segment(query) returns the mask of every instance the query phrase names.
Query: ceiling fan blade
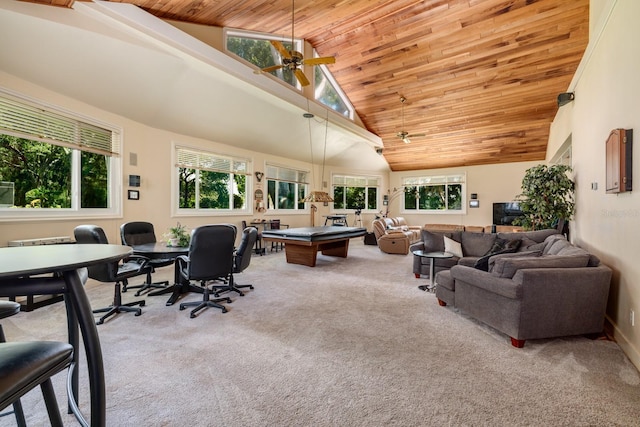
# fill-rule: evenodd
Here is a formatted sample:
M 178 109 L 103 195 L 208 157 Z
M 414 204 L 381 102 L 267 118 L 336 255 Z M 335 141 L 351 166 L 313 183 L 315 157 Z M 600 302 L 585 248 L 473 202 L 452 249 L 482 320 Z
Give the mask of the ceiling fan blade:
M 270 72 L 283 68 L 283 66 L 281 65 L 273 65 L 275 66 L 266 67 L 262 69 L 254 71 L 254 74 L 270 73 Z
M 318 58 L 314 58 L 306 59 L 302 62 L 306 65 L 332 64 L 336 62 L 335 57 L 320 57 Z
M 295 72 L 294 71 L 296 77 L 302 86 L 307 86 L 311 83 L 309 81 L 301 69 L 296 69 Z
M 281 41 L 277 41 L 271 40 L 270 42 L 274 48 L 276 48 L 280 54 L 283 58 L 291 59 L 291 55 L 289 51 L 285 48 Z
M 406 136 L 410 138 L 415 137 L 423 137 L 427 135 L 423 133 L 419 133 L 417 134 L 410 134 Z

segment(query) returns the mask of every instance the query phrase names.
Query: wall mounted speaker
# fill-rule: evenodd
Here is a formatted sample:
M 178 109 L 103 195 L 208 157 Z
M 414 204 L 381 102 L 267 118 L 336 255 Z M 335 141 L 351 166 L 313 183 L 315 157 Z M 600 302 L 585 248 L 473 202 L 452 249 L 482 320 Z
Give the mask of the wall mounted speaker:
M 562 106 L 574 100 L 575 99 L 575 95 L 572 91 L 568 93 L 560 93 L 557 98 L 558 107 Z

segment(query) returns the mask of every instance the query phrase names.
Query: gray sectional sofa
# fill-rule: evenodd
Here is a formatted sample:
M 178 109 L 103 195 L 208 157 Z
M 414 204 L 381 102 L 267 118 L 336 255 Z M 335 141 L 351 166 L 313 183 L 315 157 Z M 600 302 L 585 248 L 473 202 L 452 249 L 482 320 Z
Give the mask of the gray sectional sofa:
M 459 258 L 448 270 L 442 265 L 436 275 L 436 296 L 441 306 L 451 305 L 468 315 L 508 335 L 514 347 L 523 347 L 526 340 L 565 336 L 599 334 L 603 331 L 605 314 L 612 271 L 593 255 L 569 242 L 561 235 L 544 230 L 525 233 L 498 233 L 495 238 L 518 239 L 522 241 L 516 252 L 502 253 L 487 257 L 486 271 L 478 265 L 476 256 Z M 464 245 L 465 239 L 461 234 L 463 250 L 476 254 L 480 253 L 480 236 L 471 238 L 467 236 L 468 244 Z M 541 242 L 530 243 L 541 238 L 546 232 L 547 236 Z
M 462 265 L 473 266 L 493 248 L 496 242 L 513 241 L 519 240 L 521 242 L 515 250 L 519 252 L 523 252 L 539 250 L 544 239 L 553 234 L 560 234 L 556 229 L 522 232 L 483 233 L 455 230 L 455 229 L 439 231 L 423 228 L 421 232 L 421 240 L 409 246 L 412 252 L 419 249 L 425 252 L 444 252 L 444 240 L 445 236 L 461 244 L 463 256 L 459 257 L 455 256 L 448 259 L 436 259 L 435 264 L 435 272 L 449 269 L 455 265 Z M 417 279 L 423 275 L 428 277 L 430 259 L 414 255 L 413 262 L 413 273 Z

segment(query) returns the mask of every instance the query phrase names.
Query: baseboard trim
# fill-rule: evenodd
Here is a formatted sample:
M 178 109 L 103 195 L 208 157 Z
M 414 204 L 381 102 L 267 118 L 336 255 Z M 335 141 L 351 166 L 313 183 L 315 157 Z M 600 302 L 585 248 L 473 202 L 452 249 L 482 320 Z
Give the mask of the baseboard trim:
M 605 333 L 609 336 L 616 342 L 634 366 L 640 371 L 640 351 L 630 342 L 622 331 L 618 327 L 615 323 L 614 324 L 608 316 L 605 320 Z

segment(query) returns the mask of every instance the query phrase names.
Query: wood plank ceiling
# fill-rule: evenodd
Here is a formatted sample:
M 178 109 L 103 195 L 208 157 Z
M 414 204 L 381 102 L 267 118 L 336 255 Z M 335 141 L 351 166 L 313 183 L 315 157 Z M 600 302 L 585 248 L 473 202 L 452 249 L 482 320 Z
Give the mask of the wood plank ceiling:
M 317 0 L 296 0 L 295 5 L 295 36 L 309 41 L 321 56 L 336 56 L 336 63 L 328 67 L 349 98 L 366 127 L 383 139 L 385 156 L 392 170 L 399 171 L 538 160 L 545 158 L 550 125 L 558 109 L 556 98 L 559 93 L 566 92 L 588 42 L 589 4 L 588 0 Z M 160 18 L 290 36 L 292 0 L 109 0 L 131 3 Z M 401 131 L 426 134 L 405 144 L 396 134 Z M 74 0 L 35 0 L 42 3 L 70 6 Z M 400 96 L 406 97 L 403 129 Z

